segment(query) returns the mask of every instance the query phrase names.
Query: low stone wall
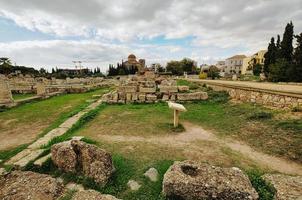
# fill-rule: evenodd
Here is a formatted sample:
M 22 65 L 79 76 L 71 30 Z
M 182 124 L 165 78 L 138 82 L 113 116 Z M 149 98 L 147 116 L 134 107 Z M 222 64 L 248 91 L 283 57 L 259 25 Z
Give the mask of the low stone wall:
M 297 94 L 285 93 L 266 90 L 256 89 L 250 88 L 246 88 L 235 86 L 234 87 L 227 85 L 229 86 L 218 85 L 216 84 L 206 83 L 206 85 L 214 89 L 212 90 L 219 91 L 227 91 L 232 99 L 240 101 L 245 102 L 255 103 L 271 107 L 282 108 L 287 109 L 291 109 L 295 107 L 302 107 L 302 96 Z
M 121 82 L 116 91 L 111 92 L 106 94 L 102 97 L 102 101 L 113 104 L 116 103 L 154 103 L 160 101 L 187 101 L 204 100 L 208 98 L 207 92 L 195 91 L 190 91 L 188 86 L 177 86 L 176 81 L 172 79 L 166 79 L 162 77 L 151 77 L 146 75 L 144 76 L 134 76 L 127 80 Z

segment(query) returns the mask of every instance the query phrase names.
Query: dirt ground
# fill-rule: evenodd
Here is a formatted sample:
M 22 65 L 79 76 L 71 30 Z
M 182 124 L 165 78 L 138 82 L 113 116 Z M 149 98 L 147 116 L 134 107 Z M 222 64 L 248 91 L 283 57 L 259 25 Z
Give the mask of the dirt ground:
M 168 148 L 176 153 L 182 155 L 179 157 L 190 158 L 205 161 L 213 159 L 216 162 L 221 162 L 222 165 L 231 165 L 237 162 L 245 167 L 255 165 L 266 170 L 275 171 L 287 174 L 302 175 L 302 165 L 280 158 L 257 151 L 248 145 L 236 140 L 228 138 L 220 138 L 211 132 L 205 130 L 201 127 L 188 122 L 183 123 L 186 130 L 185 132 L 166 135 L 141 136 L 119 135 L 109 135 L 105 133 L 97 133 L 91 134 L 83 133 L 87 136 L 101 142 L 106 142 L 115 146 L 120 143 L 123 147 L 122 151 L 137 151 L 135 146 L 138 144 L 143 144 L 145 149 L 149 146 L 159 146 L 163 148 Z

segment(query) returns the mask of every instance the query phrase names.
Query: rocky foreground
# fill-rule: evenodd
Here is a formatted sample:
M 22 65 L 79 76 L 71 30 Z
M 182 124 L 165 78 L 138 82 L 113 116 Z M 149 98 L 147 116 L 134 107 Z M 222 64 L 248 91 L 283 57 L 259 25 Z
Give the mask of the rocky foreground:
M 246 174 L 238 168 L 224 168 L 197 163 L 193 161 L 185 161 L 181 162 L 175 162 L 167 171 L 164 176 L 163 183 L 163 195 L 169 199 L 194 200 L 256 200 L 260 198 L 255 190 Z M 59 178 L 54 178 L 49 175 L 36 173 L 29 171 L 13 171 L 8 173 L 0 169 L 0 199 L 7 200 L 54 200 L 62 198 L 70 189 L 75 191 L 71 200 L 119 200 L 116 197 L 98 192 L 73 183 L 63 184 L 63 180 Z M 108 152 L 93 145 L 77 140 L 71 140 L 53 145 L 51 149 L 51 159 L 58 169 L 64 172 L 72 172 L 75 176 L 80 175 L 92 178 L 96 183 L 105 186 L 115 170 L 111 156 Z M 302 177 L 277 174 L 267 174 L 262 177 L 276 189 L 275 199 L 280 200 L 301 200 L 302 196 Z M 159 179 L 159 174 L 155 168 L 151 168 L 143 174 L 150 181 L 157 182 Z M 129 180 L 128 185 L 129 189 L 134 192 L 141 189 L 141 183 L 134 180 Z

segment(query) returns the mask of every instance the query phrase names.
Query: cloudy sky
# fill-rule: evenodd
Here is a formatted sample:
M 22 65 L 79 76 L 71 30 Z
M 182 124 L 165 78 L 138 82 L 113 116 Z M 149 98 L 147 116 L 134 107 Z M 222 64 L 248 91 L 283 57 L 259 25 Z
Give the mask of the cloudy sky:
M 127 58 L 127 54 L 134 53 L 139 58 L 145 58 L 148 64 L 156 62 L 164 63 L 172 59 L 179 59 L 187 57 L 197 60 L 199 64 L 206 63 L 213 63 L 218 60 L 237 54 L 250 54 L 258 50 L 266 48 L 270 37 L 283 32 L 286 23 L 292 20 L 295 26 L 296 33 L 302 32 L 302 0 L 152 0 L 40 0 L 0 0 L 0 57 L 10 57 L 12 61 L 20 65 L 51 68 L 56 66 L 61 67 L 73 67 L 72 60 L 81 60 L 86 62 L 82 65 L 89 67 L 100 66 L 104 72 L 109 63 L 115 63 Z

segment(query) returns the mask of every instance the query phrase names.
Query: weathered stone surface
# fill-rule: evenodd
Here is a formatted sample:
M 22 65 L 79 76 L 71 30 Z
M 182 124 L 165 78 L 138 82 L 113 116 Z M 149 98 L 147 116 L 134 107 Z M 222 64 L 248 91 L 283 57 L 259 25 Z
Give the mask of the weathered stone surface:
M 129 102 L 132 100 L 132 96 L 131 93 L 126 93 L 126 101 Z
M 300 176 L 291 176 L 279 174 L 267 174 L 263 176 L 264 180 L 271 184 L 275 188 L 276 192 L 275 199 L 278 200 L 298 200 L 302 199 L 302 177 Z
M 139 92 L 144 93 L 155 93 L 156 91 L 156 87 L 140 87 L 139 90 Z
M 37 94 L 38 95 L 46 95 L 47 91 L 46 93 L 46 88 L 43 82 L 39 82 L 39 84 L 38 82 L 36 86 Z
M 133 93 L 132 96 L 132 101 L 134 101 L 134 102 L 138 100 L 138 94 L 137 93 Z
M 6 172 L 5 168 L 0 168 L 0 176 L 6 174 Z
M 139 190 L 139 189 L 141 186 L 139 183 L 133 180 L 129 180 L 127 184 L 129 188 L 133 191 L 135 191 Z
M 141 102 L 145 102 L 146 98 L 146 95 L 144 94 L 139 94 L 139 101 Z
M 21 200 L 25 199 L 36 200 L 54 200 L 59 198 L 63 194 L 64 190 L 63 184 L 58 182 L 57 180 L 48 175 L 42 174 L 26 171 L 14 171 L 6 175 L 0 177 L 0 199 L 11 200 Z
M 219 199 L 232 200 L 230 199 L 251 200 L 258 199 L 258 195 L 252 186 L 248 178 L 240 169 L 236 168 L 223 168 L 206 165 L 202 165 L 191 161 L 186 161 L 182 162 L 176 163 L 170 167 L 164 176 L 163 185 L 163 193 L 168 197 L 190 200 Z
M 182 101 L 197 100 L 204 100 L 208 98 L 208 96 L 206 92 L 196 92 L 192 93 L 178 93 L 177 96 L 177 100 Z
M 163 86 L 176 86 L 177 84 L 178 83 L 174 80 L 163 79 L 163 81 L 162 79 L 160 85 Z
M 66 189 L 71 190 L 79 191 L 83 191 L 84 189 L 83 185 L 74 183 L 72 182 L 71 182 L 66 185 Z
M 112 174 L 115 170 L 113 165 L 111 155 L 104 150 L 101 149 L 94 145 L 84 143 L 84 142 L 76 140 L 72 140 L 69 142 L 65 142 L 54 145 L 51 150 L 52 158 L 55 165 L 60 169 L 67 172 L 74 172 L 81 173 L 93 179 L 100 184 L 105 185 Z
M 165 94 L 164 94 L 162 98 L 163 101 L 168 101 L 169 99 L 169 95 Z
M 71 145 L 70 141 L 66 142 L 64 142 L 56 144 L 51 147 L 51 158 L 54 164 L 60 169 L 66 172 L 76 172 L 77 160 L 77 155 L 73 149 L 73 148 Z
M 118 92 L 131 93 L 135 93 L 137 90 L 137 86 L 121 86 L 119 87 L 118 88 Z
M 74 194 L 72 200 L 120 200 L 115 197 L 110 195 L 105 195 L 98 192 L 94 190 L 82 190 L 84 191 L 79 191 Z
M 178 87 L 176 86 L 166 86 L 160 85 L 159 88 L 160 88 L 160 92 L 163 93 L 177 93 L 178 91 Z
M 4 77 L 1 74 L 0 76 L 0 104 L 8 104 L 13 103 L 12 94 L 8 84 Z
M 157 100 L 157 96 L 152 94 L 147 94 L 146 96 L 146 100 L 150 102 L 155 102 Z
M 158 179 L 158 172 L 155 168 L 151 168 L 145 172 L 144 175 L 145 176 L 151 180 L 151 181 L 156 182 Z
M 178 86 L 178 91 L 181 92 L 185 92 L 189 91 L 189 86 Z

